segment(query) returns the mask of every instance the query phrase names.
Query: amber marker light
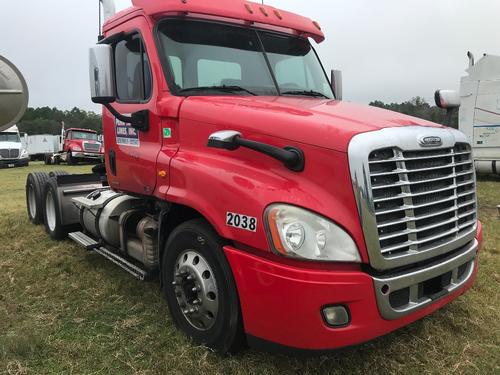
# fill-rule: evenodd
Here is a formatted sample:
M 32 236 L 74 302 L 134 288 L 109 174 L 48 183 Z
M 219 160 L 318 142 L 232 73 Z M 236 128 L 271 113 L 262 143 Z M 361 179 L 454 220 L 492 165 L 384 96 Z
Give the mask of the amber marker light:
M 255 13 L 254 12 L 250 4 L 246 3 L 248 4 L 245 4 L 245 7 L 247 11 L 251 14 Z
M 167 176 L 167 172 L 163 170 L 161 170 L 158 172 L 158 176 L 161 178 L 165 178 Z
M 321 30 L 321 26 L 320 25 L 317 21 L 313 21 L 314 26 L 319 30 Z
M 277 216 L 279 215 L 279 209 L 277 208 L 273 208 L 268 211 L 268 225 L 272 240 L 274 246 L 277 251 L 284 255 L 287 255 L 287 251 L 285 249 L 282 243 L 280 235 L 278 231 L 278 227 L 276 223 Z
M 268 17 L 268 13 L 267 11 L 264 7 L 260 7 L 260 10 L 265 17 Z
M 280 12 L 278 11 L 280 10 L 274 10 L 274 13 L 278 19 L 282 20 L 283 18 Z

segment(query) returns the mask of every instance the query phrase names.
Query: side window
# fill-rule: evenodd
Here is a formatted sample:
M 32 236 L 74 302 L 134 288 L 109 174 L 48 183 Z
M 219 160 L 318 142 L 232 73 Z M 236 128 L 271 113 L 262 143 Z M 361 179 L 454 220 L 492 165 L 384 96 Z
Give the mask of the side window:
M 122 101 L 133 102 L 143 102 L 151 97 L 152 81 L 149 61 L 142 40 L 138 34 L 134 34 L 126 39 L 118 42 L 114 47 L 116 80 L 117 98 Z
M 228 85 L 228 86 L 235 85 L 241 85 L 242 77 L 242 71 L 241 66 L 237 63 L 231 62 L 200 59 L 197 64 L 198 76 L 198 87 Z
M 66 133 L 66 139 L 69 139 L 67 140 L 71 139 L 72 132 L 70 131 Z

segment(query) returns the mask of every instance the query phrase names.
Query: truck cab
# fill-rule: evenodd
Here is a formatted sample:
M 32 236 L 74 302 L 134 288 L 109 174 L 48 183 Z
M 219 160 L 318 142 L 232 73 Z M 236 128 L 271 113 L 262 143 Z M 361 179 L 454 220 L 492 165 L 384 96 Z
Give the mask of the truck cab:
M 29 162 L 29 156 L 23 143 L 17 126 L 14 126 L 4 131 L 0 132 L 0 167 L 7 168 L 28 166 Z
M 468 75 L 461 77 L 459 93 L 452 90 L 438 90 L 435 95 L 437 106 L 447 109 L 449 113 L 459 108 L 459 130 L 466 134 L 472 145 L 476 170 L 478 174 L 495 175 L 500 175 L 500 56 L 485 54 L 476 62 L 473 53 L 468 51 L 469 65 L 466 71 Z
M 425 316 L 455 299 L 473 285 L 477 271 L 477 258 L 482 239 L 482 228 L 477 216 L 475 178 L 470 144 L 463 133 L 427 121 L 342 100 L 340 75 L 328 76 L 313 46 L 325 38 L 317 21 L 266 5 L 240 0 L 132 0 L 132 7 L 115 15 L 112 1 L 102 1 L 107 19 L 97 46 L 90 49 L 90 76 L 92 100 L 103 105 L 105 169 L 96 170 L 97 176 L 30 176 L 27 183 L 28 211 L 33 222 L 44 221 L 47 232 L 57 240 L 68 236 L 86 249 L 97 252 L 140 279 L 158 273 L 173 322 L 196 342 L 223 352 L 233 352 L 245 344 L 309 350 L 333 349 L 357 344 L 388 333 Z M 36 206 L 36 191 L 43 184 L 44 217 L 34 217 L 29 208 Z
M 103 150 L 102 143 L 98 141 L 98 136 L 96 131 L 85 129 L 72 128 L 65 130 L 64 135 L 62 151 L 65 156 L 68 164 L 74 164 L 80 161 L 88 161 L 103 160 Z

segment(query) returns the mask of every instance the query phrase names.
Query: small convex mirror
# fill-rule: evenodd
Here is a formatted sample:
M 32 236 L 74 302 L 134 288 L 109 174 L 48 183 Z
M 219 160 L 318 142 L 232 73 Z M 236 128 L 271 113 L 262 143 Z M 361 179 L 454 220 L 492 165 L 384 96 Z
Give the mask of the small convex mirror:
M 440 108 L 447 109 L 452 109 L 460 107 L 461 102 L 459 93 L 453 90 L 437 90 L 435 93 L 435 101 L 436 105 Z
M 113 103 L 116 100 L 113 65 L 113 50 L 111 46 L 102 44 L 104 45 L 97 45 L 91 48 L 89 54 L 89 73 L 91 94 L 91 98 L 94 103 L 103 104 Z
M 29 97 L 28 87 L 24 78 L 20 71 L 8 60 L 0 55 L 0 131 L 6 130 L 17 123 L 22 117 L 27 109 Z

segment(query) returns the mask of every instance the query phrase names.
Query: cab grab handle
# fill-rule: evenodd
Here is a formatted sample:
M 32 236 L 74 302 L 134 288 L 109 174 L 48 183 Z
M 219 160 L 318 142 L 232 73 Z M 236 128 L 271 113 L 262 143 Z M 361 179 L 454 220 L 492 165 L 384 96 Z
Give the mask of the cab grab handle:
M 289 169 L 296 172 L 300 172 L 304 170 L 305 164 L 305 159 L 303 151 L 295 147 L 289 146 L 282 148 L 277 147 L 264 143 L 254 141 L 243 138 L 240 132 L 235 131 L 228 130 L 216 132 L 210 135 L 208 141 L 208 147 L 233 151 L 241 147 L 245 147 L 252 150 L 265 154 L 280 161 Z

